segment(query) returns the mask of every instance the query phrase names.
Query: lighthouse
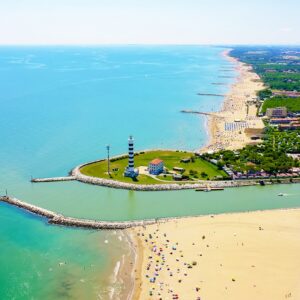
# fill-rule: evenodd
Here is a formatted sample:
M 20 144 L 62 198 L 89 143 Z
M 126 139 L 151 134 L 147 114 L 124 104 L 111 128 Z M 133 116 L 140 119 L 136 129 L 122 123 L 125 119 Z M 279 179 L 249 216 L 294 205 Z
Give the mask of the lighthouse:
M 132 136 L 130 136 L 128 140 L 128 165 L 125 170 L 124 175 L 125 177 L 129 177 L 134 178 L 138 176 L 138 170 L 135 170 L 134 167 L 134 140 Z
M 134 172 L 134 141 L 132 136 L 130 136 L 128 140 L 128 165 L 127 170 L 130 172 Z

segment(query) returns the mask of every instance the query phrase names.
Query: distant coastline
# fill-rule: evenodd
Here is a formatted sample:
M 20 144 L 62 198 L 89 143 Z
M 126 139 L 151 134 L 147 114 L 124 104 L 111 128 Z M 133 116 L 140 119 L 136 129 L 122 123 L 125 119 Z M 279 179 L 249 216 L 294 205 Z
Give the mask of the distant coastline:
M 264 84 L 260 80 L 259 76 L 253 72 L 252 67 L 245 64 L 239 61 L 230 55 L 231 50 L 226 50 L 222 52 L 223 57 L 236 65 L 235 70 L 239 73 L 234 83 L 231 85 L 229 93 L 225 95 L 221 110 L 213 114 L 217 117 L 210 116 L 208 118 L 209 142 L 199 150 L 202 153 L 212 151 L 217 151 L 223 149 L 235 150 L 243 147 L 252 142 L 250 138 L 246 133 L 246 128 L 250 128 L 254 130 L 262 130 L 264 126 L 261 118 L 257 116 L 257 109 L 255 105 L 256 93 L 264 88 Z M 226 124 L 230 129 L 230 125 L 241 122 L 240 121 L 244 123 L 237 126 L 238 130 L 226 130 Z

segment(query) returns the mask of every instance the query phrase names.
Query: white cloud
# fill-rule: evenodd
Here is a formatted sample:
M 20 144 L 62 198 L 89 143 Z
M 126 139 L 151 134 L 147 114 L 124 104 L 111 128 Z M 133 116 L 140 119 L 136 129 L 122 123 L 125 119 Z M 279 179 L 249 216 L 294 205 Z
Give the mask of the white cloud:
M 280 28 L 281 33 L 282 32 L 287 32 L 285 33 L 293 31 L 293 28 L 289 27 L 282 27 L 284 28 Z

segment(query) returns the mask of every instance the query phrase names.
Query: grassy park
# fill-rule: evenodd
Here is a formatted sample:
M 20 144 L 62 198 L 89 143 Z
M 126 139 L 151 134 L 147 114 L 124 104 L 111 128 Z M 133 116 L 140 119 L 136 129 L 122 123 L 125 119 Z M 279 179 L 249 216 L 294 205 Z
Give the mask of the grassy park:
M 148 184 L 161 184 L 175 182 L 171 173 L 175 173 L 173 170 L 174 167 L 186 169 L 183 173 L 176 172 L 183 175 L 184 180 L 179 182 L 183 183 L 187 181 L 210 180 L 226 178 L 227 174 L 223 170 L 219 170 L 218 167 L 197 156 L 190 152 L 180 151 L 152 151 L 148 152 L 140 152 L 135 154 L 135 167 L 148 166 L 149 162 L 156 158 L 158 158 L 164 161 L 164 165 L 167 171 L 167 174 L 163 174 L 156 176 L 149 176 L 145 174 L 140 174 L 134 181 L 134 179 L 122 176 L 128 163 L 128 157 L 123 157 L 119 159 L 112 158 L 110 164 L 111 174 L 107 174 L 107 160 L 105 160 L 87 165 L 81 168 L 81 173 L 89 176 L 110 179 L 129 183 Z M 190 162 L 181 162 L 182 159 L 188 159 Z
M 296 98 L 280 97 L 273 97 L 269 99 L 268 99 L 263 102 L 262 111 L 262 113 L 265 113 L 268 107 L 269 108 L 282 107 L 286 107 L 289 112 L 300 112 L 300 98 Z

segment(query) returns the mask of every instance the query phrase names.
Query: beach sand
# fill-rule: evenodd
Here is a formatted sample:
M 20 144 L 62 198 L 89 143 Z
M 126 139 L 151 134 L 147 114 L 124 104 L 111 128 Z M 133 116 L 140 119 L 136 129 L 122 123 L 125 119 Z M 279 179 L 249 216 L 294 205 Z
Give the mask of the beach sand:
M 208 124 L 210 139 L 207 145 L 202 148 L 200 152 L 215 151 L 222 149 L 230 149 L 232 150 L 241 148 L 248 144 L 253 142 L 251 139 L 251 134 L 247 134 L 248 128 L 252 131 L 261 131 L 264 127 L 262 119 L 257 116 L 256 95 L 257 92 L 265 87 L 257 74 L 253 72 L 252 67 L 240 62 L 236 59 L 230 56 L 229 57 L 230 51 L 226 51 L 222 54 L 226 57 L 226 59 L 236 64 L 236 69 L 239 74 L 236 82 L 232 85 L 229 93 L 225 97 L 221 111 L 218 112 L 209 117 Z
M 137 267 L 135 271 L 135 294 L 134 299 L 178 299 L 194 299 L 209 300 L 228 299 L 233 300 L 300 299 L 300 209 L 291 209 L 289 210 L 279 210 L 229 214 L 188 218 L 173 220 L 153 225 L 131 229 L 130 233 L 138 250 L 139 255 Z

